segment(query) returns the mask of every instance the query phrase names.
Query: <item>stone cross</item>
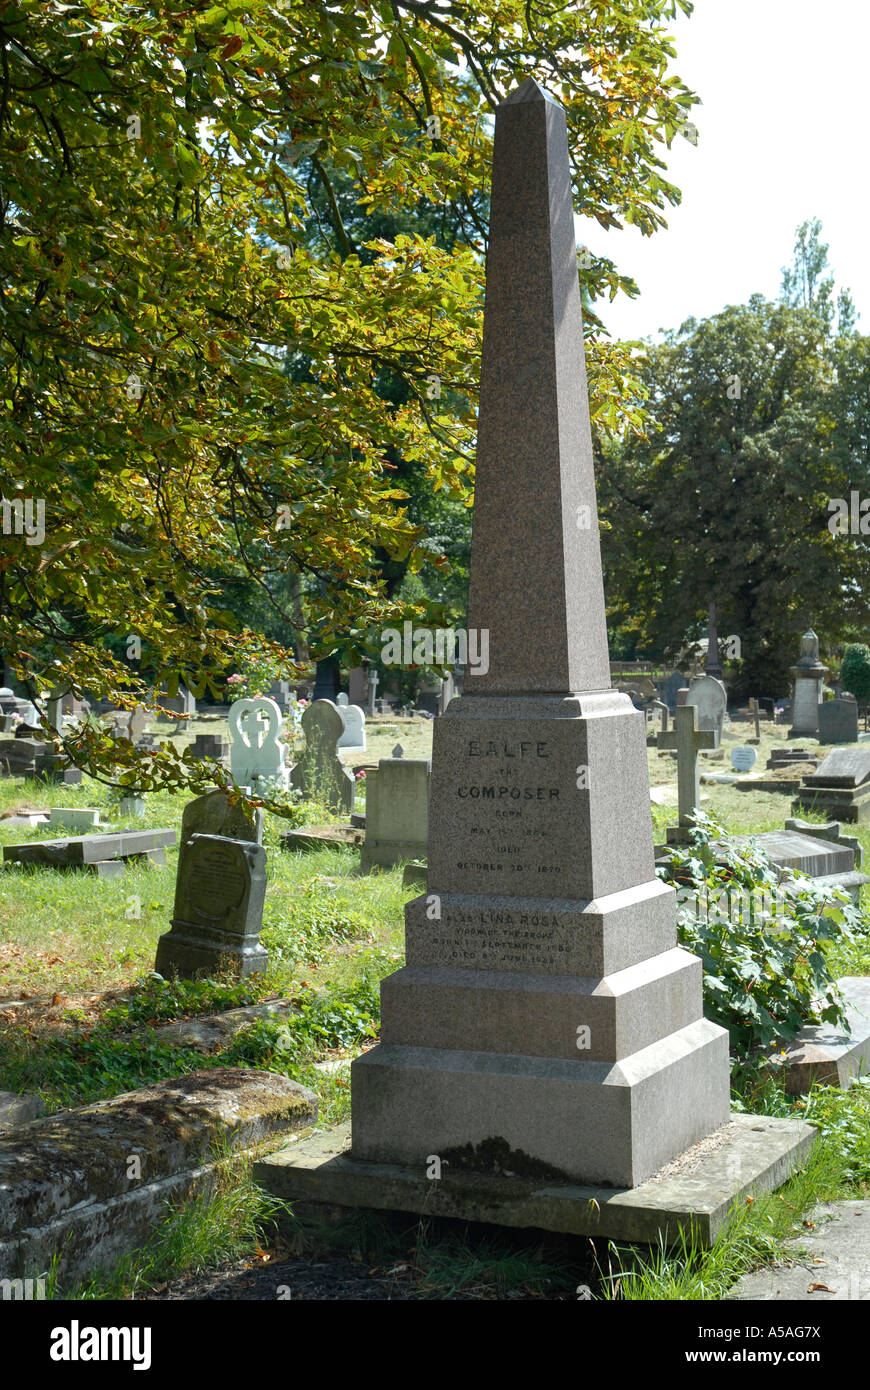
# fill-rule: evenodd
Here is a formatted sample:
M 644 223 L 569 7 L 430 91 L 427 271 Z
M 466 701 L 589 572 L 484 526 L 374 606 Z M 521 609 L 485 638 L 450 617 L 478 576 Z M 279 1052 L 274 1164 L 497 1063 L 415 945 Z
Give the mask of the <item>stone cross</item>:
M 275 702 L 267 697 L 260 696 L 235 701 L 227 714 L 231 741 L 231 774 L 239 786 L 248 786 L 255 790 L 265 790 L 268 785 L 280 789 L 286 788 L 289 777 L 289 769 L 286 764 L 286 745 L 280 741 L 282 722 L 280 710 Z
M 368 712 L 371 718 L 375 712 L 375 700 L 379 677 L 376 670 L 370 670 L 368 677 Z
M 760 739 L 760 707 L 757 699 L 753 698 L 749 700 L 749 709 L 754 718 L 755 732 L 756 739 Z
M 662 732 L 657 735 L 657 746 L 661 749 L 676 749 L 678 766 L 678 796 L 679 830 L 686 833 L 692 825 L 692 819 L 700 804 L 700 788 L 698 762 L 698 754 L 701 749 L 716 747 L 716 734 L 712 731 L 700 731 L 696 728 L 697 710 L 694 705 L 681 705 L 676 710 L 675 729 L 667 733 Z M 687 836 L 680 837 L 684 842 Z

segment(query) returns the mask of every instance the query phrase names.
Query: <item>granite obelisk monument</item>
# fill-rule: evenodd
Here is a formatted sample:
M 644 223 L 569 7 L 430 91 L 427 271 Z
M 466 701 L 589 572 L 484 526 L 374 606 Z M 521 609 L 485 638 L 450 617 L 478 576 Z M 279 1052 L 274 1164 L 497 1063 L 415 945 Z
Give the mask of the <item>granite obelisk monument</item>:
M 701 961 L 676 946 L 674 893 L 654 872 L 644 719 L 626 695 L 611 690 L 565 113 L 531 78 L 497 108 L 468 627 L 489 633 L 489 669 L 472 672 L 434 729 L 427 892 L 406 908 L 406 966 L 382 983 L 382 1042 L 352 1064 L 352 1158 L 425 1167 L 433 1154 L 453 1168 L 632 1187 L 729 1119 L 729 1075 L 727 1033 L 702 1017 Z

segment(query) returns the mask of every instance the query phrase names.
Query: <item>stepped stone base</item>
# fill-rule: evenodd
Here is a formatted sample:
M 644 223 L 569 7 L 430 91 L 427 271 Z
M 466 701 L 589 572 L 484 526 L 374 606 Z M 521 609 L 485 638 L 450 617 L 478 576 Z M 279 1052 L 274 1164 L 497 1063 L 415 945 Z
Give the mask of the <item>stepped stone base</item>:
M 581 1236 L 655 1244 L 676 1241 L 681 1231 L 692 1231 L 702 1245 L 712 1244 L 737 1201 L 777 1188 L 808 1156 L 817 1138 L 814 1127 L 800 1120 L 735 1115 L 714 1134 L 694 1145 L 685 1155 L 633 1189 L 568 1184 L 507 1174 L 483 1175 L 453 1171 L 445 1164 L 440 1178 L 427 1177 L 425 1166 L 361 1161 L 350 1157 L 351 1129 L 346 1125 L 306 1138 L 255 1163 L 254 1179 L 270 1193 L 292 1202 L 296 1215 L 334 1216 L 349 1208 L 368 1208 L 485 1223 L 512 1228 L 530 1228 Z
M 617 1063 L 382 1045 L 359 1057 L 352 1065 L 353 1159 L 416 1165 L 423 1173 L 430 1155 L 475 1169 L 488 1151 L 497 1150 L 512 1171 L 567 1181 L 597 1182 L 633 1187 L 729 1118 L 728 1033 L 704 1018 Z

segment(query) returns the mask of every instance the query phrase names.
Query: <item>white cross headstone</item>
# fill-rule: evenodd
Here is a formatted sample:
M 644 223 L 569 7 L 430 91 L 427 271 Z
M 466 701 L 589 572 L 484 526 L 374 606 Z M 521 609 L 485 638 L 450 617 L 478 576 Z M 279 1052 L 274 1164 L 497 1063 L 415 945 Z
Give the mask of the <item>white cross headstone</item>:
M 264 790 L 268 787 L 283 789 L 288 785 L 290 768 L 286 765 L 286 745 L 280 741 L 282 723 L 280 710 L 275 702 L 267 697 L 259 697 L 238 700 L 229 708 L 228 721 L 231 741 L 230 768 L 232 776 L 239 785 L 250 787 L 253 791 Z
M 691 828 L 693 818 L 700 804 L 700 785 L 698 763 L 698 754 L 701 748 L 712 748 L 717 746 L 717 737 L 714 731 L 699 731 L 696 727 L 697 711 L 695 705 L 688 704 L 677 707 L 675 718 L 675 730 L 657 735 L 657 747 L 664 749 L 676 749 L 678 765 L 678 795 L 679 829 L 684 833 Z

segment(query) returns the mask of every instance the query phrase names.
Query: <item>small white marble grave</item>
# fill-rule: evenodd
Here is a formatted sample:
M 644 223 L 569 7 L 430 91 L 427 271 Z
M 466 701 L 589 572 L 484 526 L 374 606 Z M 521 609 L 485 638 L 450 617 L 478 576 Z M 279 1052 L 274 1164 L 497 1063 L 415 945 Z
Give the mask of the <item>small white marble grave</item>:
M 249 787 L 253 791 L 271 789 L 287 789 L 290 771 L 286 763 L 286 746 L 281 740 L 282 718 L 278 705 L 269 697 L 259 696 L 236 701 L 229 709 L 228 720 L 231 744 L 230 755 L 230 768 L 232 776 L 239 785 Z

